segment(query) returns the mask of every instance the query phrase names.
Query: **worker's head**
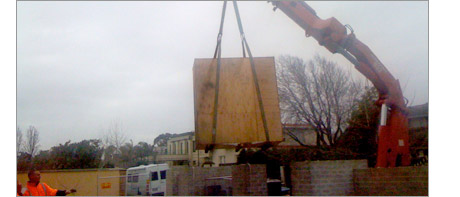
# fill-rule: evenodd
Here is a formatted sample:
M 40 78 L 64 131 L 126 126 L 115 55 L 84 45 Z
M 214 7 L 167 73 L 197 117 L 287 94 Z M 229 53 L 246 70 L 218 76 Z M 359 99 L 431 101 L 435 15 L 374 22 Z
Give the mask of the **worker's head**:
M 40 171 L 33 169 L 29 171 L 28 175 L 29 181 L 34 182 L 39 182 L 40 180 Z

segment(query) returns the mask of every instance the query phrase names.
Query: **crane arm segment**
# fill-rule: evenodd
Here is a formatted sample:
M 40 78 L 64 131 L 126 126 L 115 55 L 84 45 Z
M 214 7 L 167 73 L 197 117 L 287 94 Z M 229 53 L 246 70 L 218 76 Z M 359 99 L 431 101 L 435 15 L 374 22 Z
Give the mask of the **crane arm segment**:
M 272 3 L 281 10 L 301 27 L 305 30 L 306 36 L 310 36 L 316 39 L 320 45 L 325 47 L 332 53 L 339 53 L 343 55 L 355 65 L 356 69 L 372 82 L 377 89 L 380 95 L 379 104 L 385 103 L 392 107 L 397 107 L 406 112 L 405 102 L 399 87 L 399 83 L 383 65 L 370 49 L 370 48 L 356 38 L 353 33 L 347 35 L 347 28 L 339 22 L 336 18 L 332 17 L 324 20 L 318 17 L 313 9 L 309 5 L 302 1 L 273 1 Z

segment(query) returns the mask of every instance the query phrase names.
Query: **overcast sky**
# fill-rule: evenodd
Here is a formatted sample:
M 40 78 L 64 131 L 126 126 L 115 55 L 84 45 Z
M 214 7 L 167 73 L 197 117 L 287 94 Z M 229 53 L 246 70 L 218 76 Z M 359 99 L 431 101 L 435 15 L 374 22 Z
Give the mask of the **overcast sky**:
M 17 124 L 24 132 L 30 124 L 39 129 L 41 149 L 46 149 L 69 140 L 76 142 L 85 139 L 100 138 L 112 120 L 120 122 L 127 137 L 135 142 L 144 141 L 151 143 L 161 132 L 180 133 L 194 130 L 192 66 L 195 58 L 213 58 L 223 2 L 147 2 L 109 2 L 39 2 L 19 1 L 17 5 Z M 401 83 L 405 96 L 414 105 L 428 103 L 428 2 L 332 2 L 308 2 L 322 19 L 335 17 L 343 24 L 351 24 L 358 39 L 370 47 L 385 66 Z M 307 60 L 317 53 L 335 61 L 345 69 L 354 70 L 353 65 L 340 55 L 330 53 L 313 39 L 304 37 L 304 31 L 279 10 L 273 13 L 273 6 L 265 1 L 238 3 L 246 36 L 254 56 L 276 56 L 287 54 L 301 57 Z M 222 50 L 222 57 L 242 57 L 241 44 L 232 4 L 228 3 Z

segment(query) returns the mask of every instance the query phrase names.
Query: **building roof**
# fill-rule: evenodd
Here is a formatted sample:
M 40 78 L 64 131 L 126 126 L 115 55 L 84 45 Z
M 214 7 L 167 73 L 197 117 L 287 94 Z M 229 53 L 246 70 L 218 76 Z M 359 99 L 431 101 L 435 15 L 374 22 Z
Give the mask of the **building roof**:
M 191 132 L 186 132 L 177 134 L 173 134 L 173 136 L 171 136 L 168 140 L 168 144 L 169 142 L 169 141 L 173 141 L 182 140 L 187 138 L 189 139 L 195 135 L 194 131 L 189 131 Z
M 282 124 L 282 127 L 285 129 L 311 129 L 312 127 L 311 125 L 307 124 Z
M 176 134 L 172 137 L 178 137 L 192 135 L 192 136 L 196 133 L 194 131 L 189 131 L 191 132 L 179 133 L 181 134 Z

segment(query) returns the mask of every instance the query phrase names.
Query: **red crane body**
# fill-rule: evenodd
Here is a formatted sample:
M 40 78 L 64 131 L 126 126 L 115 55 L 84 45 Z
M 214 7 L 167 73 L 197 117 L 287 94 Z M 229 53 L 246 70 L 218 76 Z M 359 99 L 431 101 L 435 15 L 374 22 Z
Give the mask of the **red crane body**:
M 311 36 L 317 40 L 320 45 L 325 47 L 332 53 L 339 53 L 343 55 L 354 64 L 356 69 L 363 74 L 366 78 L 370 80 L 379 92 L 379 98 L 376 104 L 381 107 L 381 113 L 380 124 L 378 130 L 378 141 L 377 160 L 376 167 L 387 167 L 406 166 L 410 165 L 410 158 L 408 129 L 407 108 L 400 86 L 399 81 L 395 79 L 374 54 L 369 47 L 357 39 L 353 33 L 347 34 L 347 26 L 342 25 L 338 20 L 333 17 L 326 19 L 320 19 L 312 8 L 303 1 L 273 1 L 272 3 L 289 17 L 305 30 L 307 37 Z

